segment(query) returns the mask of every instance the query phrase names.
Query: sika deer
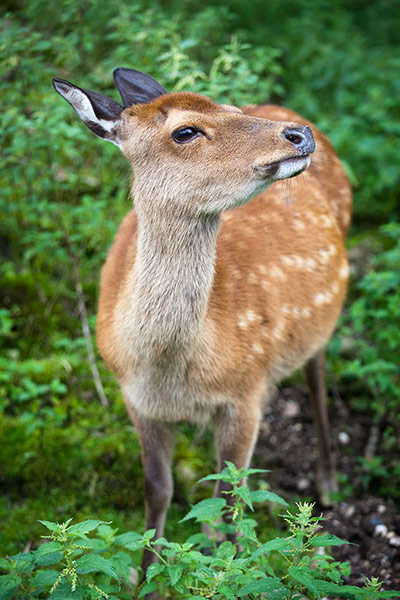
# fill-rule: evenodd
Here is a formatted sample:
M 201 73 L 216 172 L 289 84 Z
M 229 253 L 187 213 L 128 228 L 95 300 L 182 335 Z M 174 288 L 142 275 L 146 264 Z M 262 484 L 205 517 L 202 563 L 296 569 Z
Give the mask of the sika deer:
M 141 442 L 146 496 L 146 528 L 157 528 L 157 537 L 162 535 L 166 513 L 172 494 L 171 459 L 173 448 L 173 423 L 184 420 L 194 423 L 215 422 L 219 469 L 228 459 L 240 467 L 248 466 L 258 433 L 262 399 L 275 383 L 304 364 L 309 384 L 319 444 L 318 487 L 325 504 L 337 486 L 330 449 L 324 376 L 324 347 L 332 333 L 344 299 L 349 270 L 343 241 L 350 221 L 351 193 L 343 168 L 327 138 L 303 118 L 288 109 L 271 106 L 248 107 L 244 112 L 194 93 L 169 93 L 148 75 L 129 69 L 116 69 L 114 75 L 124 106 L 99 94 L 79 88 L 66 81 L 54 79 L 55 89 L 73 106 L 89 130 L 119 146 L 132 165 L 134 208 L 123 220 L 102 272 L 97 331 L 98 346 L 106 363 L 116 375 Z M 144 569 L 154 558 L 147 552 L 142 560 Z M 279 180 L 298 175 L 291 185 Z

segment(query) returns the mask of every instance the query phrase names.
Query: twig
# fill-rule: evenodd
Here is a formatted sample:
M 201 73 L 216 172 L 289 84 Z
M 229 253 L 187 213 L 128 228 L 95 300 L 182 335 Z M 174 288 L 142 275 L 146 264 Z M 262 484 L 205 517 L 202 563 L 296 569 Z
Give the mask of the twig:
M 369 460 L 373 459 L 376 453 L 377 448 L 379 440 L 380 432 L 381 420 L 379 423 L 371 426 L 370 432 L 364 452 L 364 457 Z
M 73 263 L 73 274 L 78 300 L 78 307 L 81 319 L 83 333 L 85 338 L 88 357 L 94 382 L 101 404 L 105 407 L 109 407 L 109 403 L 104 391 L 96 362 L 90 331 L 82 286 L 78 268 L 78 259 L 72 252 L 70 247 L 70 252 Z
M 63 226 L 65 240 L 68 252 L 73 265 L 73 275 L 78 301 L 78 308 L 82 325 L 82 329 L 85 339 L 88 357 L 91 370 L 94 382 L 98 396 L 103 407 L 109 408 L 109 403 L 104 391 L 96 362 L 86 309 L 83 290 L 79 273 L 79 259 L 73 250 L 72 244 L 67 230 L 61 217 L 61 222 Z

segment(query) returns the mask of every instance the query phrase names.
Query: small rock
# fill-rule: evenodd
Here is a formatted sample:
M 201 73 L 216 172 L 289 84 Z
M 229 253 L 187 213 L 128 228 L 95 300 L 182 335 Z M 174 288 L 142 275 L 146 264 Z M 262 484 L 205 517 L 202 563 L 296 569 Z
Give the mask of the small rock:
M 379 523 L 381 524 L 376 525 L 374 531 L 374 536 L 377 536 L 386 537 L 388 532 L 388 528 L 383 523 Z
M 348 433 L 343 431 L 341 431 L 340 433 L 339 431 L 338 437 L 339 443 L 343 445 L 347 445 L 350 443 L 351 439 Z
M 306 478 L 302 478 L 297 482 L 297 486 L 298 491 L 304 491 L 310 487 L 310 483 L 308 479 Z
M 286 418 L 293 418 L 298 416 L 300 412 L 300 408 L 298 403 L 296 401 L 292 400 L 287 400 L 285 404 L 283 415 Z
M 392 536 L 390 540 L 389 538 L 389 545 L 396 547 L 400 547 L 400 536 L 394 536 L 393 538 Z
M 386 512 L 386 506 L 381 504 L 377 506 L 377 512 L 380 514 L 384 514 L 382 513 Z
M 349 505 L 346 509 L 344 513 L 346 518 L 349 519 L 353 516 L 355 512 L 355 508 L 354 505 Z

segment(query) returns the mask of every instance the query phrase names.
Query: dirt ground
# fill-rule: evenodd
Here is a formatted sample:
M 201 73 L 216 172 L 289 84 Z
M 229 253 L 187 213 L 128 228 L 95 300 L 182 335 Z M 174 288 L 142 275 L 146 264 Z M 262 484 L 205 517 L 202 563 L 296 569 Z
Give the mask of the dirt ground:
M 350 561 L 352 573 L 345 583 L 355 585 L 363 585 L 364 578 L 378 577 L 384 584 L 381 589 L 400 590 L 400 516 L 383 498 L 363 492 L 361 483 L 362 471 L 356 457 L 364 455 L 365 447 L 371 439 L 371 423 L 367 417 L 352 413 L 340 399 L 336 399 L 330 415 L 332 438 L 338 472 L 349 476 L 352 490 L 356 491 L 353 497 L 337 503 L 332 508 L 324 509 L 316 505 L 315 513 L 322 513 L 326 519 L 324 529 L 351 543 L 334 548 L 332 553 L 339 561 Z M 314 473 L 316 458 L 316 439 L 312 422 L 311 410 L 305 389 L 285 388 L 278 393 L 265 414 L 253 460 L 253 466 L 271 469 L 268 479 L 272 490 L 282 493 L 284 497 L 300 497 L 315 498 Z

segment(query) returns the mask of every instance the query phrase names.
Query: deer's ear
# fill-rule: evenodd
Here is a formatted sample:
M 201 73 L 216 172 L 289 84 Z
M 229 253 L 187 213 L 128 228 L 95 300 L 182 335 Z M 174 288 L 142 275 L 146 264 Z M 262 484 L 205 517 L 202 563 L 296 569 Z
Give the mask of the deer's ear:
M 120 140 L 118 136 L 118 126 L 120 122 L 121 113 L 125 108 L 117 102 L 105 96 L 89 90 L 82 89 L 67 81 L 53 77 L 53 86 L 58 93 L 70 103 L 86 126 L 96 135 L 113 143 L 118 146 L 120 145 Z
M 114 70 L 114 77 L 115 83 L 118 89 L 125 107 L 131 106 L 133 104 L 149 102 L 159 96 L 167 93 L 165 89 L 153 78 L 146 74 L 136 70 L 127 68 L 118 68 Z

